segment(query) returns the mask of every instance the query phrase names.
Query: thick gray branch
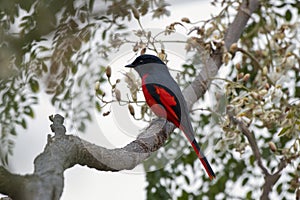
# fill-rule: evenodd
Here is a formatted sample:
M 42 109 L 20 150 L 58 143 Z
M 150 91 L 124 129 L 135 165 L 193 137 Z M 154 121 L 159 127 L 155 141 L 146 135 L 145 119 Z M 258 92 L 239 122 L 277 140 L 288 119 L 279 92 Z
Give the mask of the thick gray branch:
M 225 35 L 225 40 L 224 38 L 226 50 L 227 49 L 228 50 L 233 43 L 237 42 L 243 32 L 246 25 L 253 12 L 254 12 L 258 9 L 260 5 L 259 0 L 244 0 L 241 5 L 239 9 L 239 11 L 235 17 L 235 18 L 231 25 L 229 26 Z
M 55 115 L 55 117 L 50 118 L 53 122 L 50 127 L 55 134 L 55 137 L 48 137 L 48 142 L 44 150 L 34 161 L 35 168 L 33 175 L 21 176 L 12 174 L 2 167 L 0 167 L 0 189 L 1 193 L 6 194 L 16 200 L 20 199 L 25 200 L 48 200 L 59 199 L 63 190 L 63 174 L 65 170 L 77 164 L 83 165 L 103 171 L 118 171 L 126 169 L 132 169 L 143 161 L 164 144 L 169 135 L 174 129 L 173 124 L 167 124 L 162 131 L 161 127 L 165 124 L 165 120 L 158 119 L 152 122 L 148 128 L 140 134 L 136 140 L 122 148 L 108 149 L 96 145 L 72 135 L 65 135 L 65 128 L 63 125 L 63 117 L 59 115 Z

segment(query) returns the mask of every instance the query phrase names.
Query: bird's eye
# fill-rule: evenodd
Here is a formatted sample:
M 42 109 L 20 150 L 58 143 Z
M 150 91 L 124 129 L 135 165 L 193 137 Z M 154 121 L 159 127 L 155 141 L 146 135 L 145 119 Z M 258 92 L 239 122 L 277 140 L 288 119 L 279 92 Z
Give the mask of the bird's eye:
M 141 63 L 143 63 L 143 60 L 138 61 Z

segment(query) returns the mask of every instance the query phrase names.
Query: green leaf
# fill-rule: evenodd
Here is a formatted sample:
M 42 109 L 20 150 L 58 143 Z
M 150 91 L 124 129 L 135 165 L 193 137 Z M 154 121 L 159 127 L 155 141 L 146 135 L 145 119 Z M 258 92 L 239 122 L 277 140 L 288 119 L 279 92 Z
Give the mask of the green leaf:
M 21 122 L 20 121 L 21 126 L 25 129 L 27 128 L 27 124 L 24 118 L 23 118 Z
M 36 93 L 39 92 L 39 85 L 38 81 L 32 78 L 29 80 L 30 89 L 31 87 L 32 92 Z
M 190 181 L 188 176 L 184 176 L 185 180 L 188 186 L 189 184 L 190 186 Z
M 250 192 L 247 192 L 246 197 L 246 199 L 252 199 L 252 191 L 248 191 Z
M 107 30 L 104 30 L 102 33 L 102 40 L 105 40 L 106 36 Z
M 281 194 L 282 190 L 282 183 L 280 183 L 277 187 L 276 189 L 278 194 Z
M 42 64 L 42 68 L 43 72 L 46 72 L 44 73 L 48 72 L 48 70 L 47 66 L 43 61 Z
M 77 64 L 73 65 L 71 69 L 72 73 L 72 74 L 76 74 L 78 70 L 78 66 L 76 65 Z
M 254 165 L 255 159 L 253 155 L 251 155 L 249 161 L 250 159 L 250 163 L 253 167 Z
M 11 105 L 15 112 L 18 112 L 19 105 L 18 102 L 14 101 L 13 102 L 12 100 Z
M 71 95 L 70 89 L 67 89 L 67 90 L 63 98 L 65 100 L 71 99 L 70 98 L 70 93 Z
M 100 104 L 97 100 L 95 103 L 96 108 L 98 112 L 101 112 L 101 108 L 102 109 Z
M 300 86 L 296 86 L 295 89 L 295 97 L 300 97 Z M 300 9 L 299 8 L 299 10 L 300 10 Z
M 287 3 L 282 3 L 282 4 L 275 6 L 278 8 L 282 8 L 287 5 L 285 4 Z
M 89 7 L 90 13 L 93 9 L 95 0 L 90 0 L 89 3 Z
M 291 126 L 286 126 L 288 127 L 284 127 L 279 133 L 278 136 L 282 136 L 286 134 L 289 129 L 291 129 Z
M 246 182 L 247 183 L 249 179 L 247 176 L 244 180 L 243 178 L 242 185 L 243 186 L 245 186 Z
M 25 106 L 24 109 L 24 114 L 32 118 L 34 118 L 34 114 L 33 109 L 29 106 Z
M 84 132 L 86 128 L 86 127 L 85 123 L 81 122 L 80 123 L 80 127 L 79 125 L 78 129 L 80 132 Z
M 11 128 L 11 133 L 10 131 L 11 135 L 12 135 L 16 136 L 17 134 L 16 130 L 15 129 L 14 127 L 12 130 Z
M 289 21 L 292 19 L 292 14 L 290 10 L 287 10 L 285 14 L 285 18 L 288 22 Z
M 25 1 L 19 1 L 19 3 L 20 7 L 28 12 L 30 12 L 30 9 L 33 5 L 35 1 L 33 0 L 29 0 Z
M 189 199 L 189 193 L 188 193 L 184 190 L 183 189 L 181 197 L 178 198 L 178 200 L 185 200 Z

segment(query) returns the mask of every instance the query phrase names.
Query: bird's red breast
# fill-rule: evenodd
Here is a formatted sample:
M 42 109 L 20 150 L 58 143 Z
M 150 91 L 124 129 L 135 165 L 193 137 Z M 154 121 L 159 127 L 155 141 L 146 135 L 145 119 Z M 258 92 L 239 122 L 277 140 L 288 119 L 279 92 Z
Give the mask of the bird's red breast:
M 169 121 L 173 123 L 174 123 L 175 126 L 180 127 L 180 106 L 178 101 L 173 93 L 167 88 L 161 85 L 154 83 L 147 83 L 147 78 L 148 74 L 147 74 L 142 77 L 142 89 L 147 103 L 152 110 L 157 116 L 165 118 Z

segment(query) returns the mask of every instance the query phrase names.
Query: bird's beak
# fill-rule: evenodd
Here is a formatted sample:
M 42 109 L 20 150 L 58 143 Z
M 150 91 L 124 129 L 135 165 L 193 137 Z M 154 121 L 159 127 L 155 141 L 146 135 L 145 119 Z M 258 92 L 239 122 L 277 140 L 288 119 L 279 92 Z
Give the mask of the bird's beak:
M 130 68 L 134 68 L 136 66 L 132 64 L 129 64 L 124 67 Z

